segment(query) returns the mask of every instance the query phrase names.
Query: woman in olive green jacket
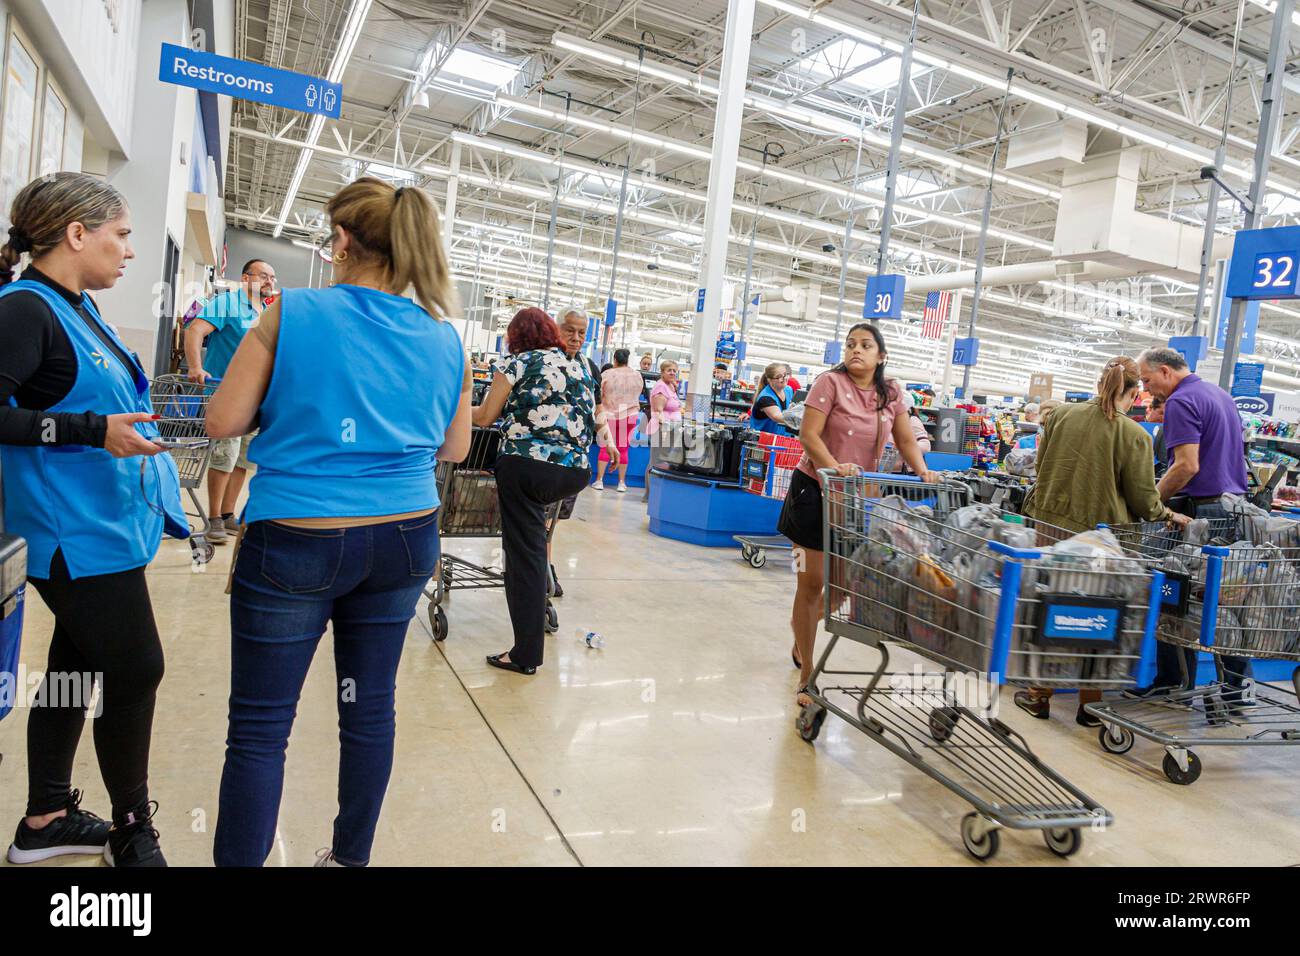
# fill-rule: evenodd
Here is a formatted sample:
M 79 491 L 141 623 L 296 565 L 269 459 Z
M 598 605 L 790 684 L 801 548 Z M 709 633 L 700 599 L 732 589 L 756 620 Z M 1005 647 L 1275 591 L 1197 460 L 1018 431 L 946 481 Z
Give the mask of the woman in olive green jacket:
M 1086 403 L 1063 405 L 1055 409 L 1044 425 L 1037 455 L 1037 480 L 1025 502 L 1024 512 L 1037 520 L 1073 532 L 1089 530 L 1100 524 L 1120 524 L 1141 521 L 1168 521 L 1182 525 L 1189 520 L 1166 509 L 1156 490 L 1151 436 L 1137 423 L 1126 416 L 1139 392 L 1138 368 L 1133 359 L 1121 356 L 1106 363 L 1098 385 L 1098 396 Z M 1014 694 L 1015 704 L 1034 716 L 1045 719 L 1049 716 L 1051 688 L 1030 688 Z M 1083 704 L 1100 699 L 1100 691 L 1081 690 L 1077 722 L 1087 727 L 1101 723 L 1083 711 Z

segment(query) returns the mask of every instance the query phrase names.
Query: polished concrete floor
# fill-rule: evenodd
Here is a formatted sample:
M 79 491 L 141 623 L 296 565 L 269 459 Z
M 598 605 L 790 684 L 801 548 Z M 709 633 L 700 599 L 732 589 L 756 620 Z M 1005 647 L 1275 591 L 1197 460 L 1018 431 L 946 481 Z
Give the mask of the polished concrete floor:
M 396 762 L 372 856 L 375 865 L 708 865 L 969 865 L 957 831 L 967 803 L 831 715 L 815 745 L 802 742 L 793 729 L 795 685 L 787 623 L 793 578 L 778 554 L 761 570 L 750 569 L 733 549 L 704 549 L 651 536 L 638 491 L 622 494 L 584 492 L 573 520 L 561 524 L 554 545 L 566 596 L 557 601 L 562 627 L 549 639 L 546 665 L 531 679 L 488 668 L 483 656 L 509 647 L 507 614 L 500 590 L 454 592 L 449 603 L 450 637 L 441 645 L 431 641 L 424 601 L 410 629 L 399 676 Z M 1111 827 L 1086 834 L 1082 851 L 1067 862 L 1051 856 L 1035 833 L 1005 833 L 995 865 L 1300 865 L 1300 748 L 1204 748 L 1202 779 L 1188 788 L 1168 783 L 1158 769 L 1163 750 L 1141 740 L 1127 758 L 1104 755 L 1093 732 L 1073 725 L 1073 700 L 1062 696 L 1052 721 L 1034 721 L 1006 702 L 1001 718 L 1028 737 L 1040 757 L 1115 815 Z M 222 758 L 228 687 L 228 612 L 224 586 L 232 548 L 221 548 L 204 574 L 192 573 L 186 544 L 168 541 L 148 574 L 168 662 L 155 722 L 151 784 L 164 849 L 172 865 L 209 865 Z M 323 642 L 305 688 L 289 752 L 279 832 L 269 865 L 308 865 L 328 842 L 335 805 L 337 742 L 331 654 Z M 24 709 L 0 723 L 0 824 L 16 824 L 25 799 Z M 43 668 L 51 620 L 35 594 L 30 595 L 23 660 L 30 669 Z M 88 729 L 78 755 L 74 785 L 86 790 L 85 807 L 108 814 Z M 493 541 L 446 540 L 445 551 L 472 559 L 490 559 Z M 608 645 L 594 651 L 578 641 L 575 629 L 599 631 Z M 849 645 L 843 661 L 867 665 L 875 652 Z

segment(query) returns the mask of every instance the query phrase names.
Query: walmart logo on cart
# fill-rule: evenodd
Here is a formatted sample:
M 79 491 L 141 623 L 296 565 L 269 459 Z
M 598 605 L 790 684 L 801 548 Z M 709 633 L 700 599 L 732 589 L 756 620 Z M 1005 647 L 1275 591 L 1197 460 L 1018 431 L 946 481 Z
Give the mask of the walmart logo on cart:
M 1114 633 L 1118 620 L 1119 610 L 1114 608 L 1087 608 L 1051 607 L 1046 632 L 1048 637 L 1082 636 L 1091 637 L 1109 636 Z
M 1081 617 L 1064 614 L 1057 614 L 1054 618 L 1054 625 L 1059 628 L 1066 628 L 1091 631 L 1099 630 L 1105 628 L 1109 622 L 1107 616 L 1102 614 L 1086 617 Z

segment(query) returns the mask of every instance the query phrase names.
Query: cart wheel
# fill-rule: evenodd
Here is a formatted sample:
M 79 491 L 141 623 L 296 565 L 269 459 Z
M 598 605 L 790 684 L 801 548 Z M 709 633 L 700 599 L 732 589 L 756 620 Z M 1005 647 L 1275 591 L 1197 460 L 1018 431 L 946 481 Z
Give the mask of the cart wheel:
M 753 548 L 747 544 L 741 544 L 741 551 L 742 559 L 746 561 L 750 561 L 753 553 Z
M 1117 726 L 1113 728 L 1104 726 L 1099 729 L 1099 741 L 1102 749 L 1109 753 L 1117 755 L 1126 753 L 1133 748 L 1135 738 L 1133 732 L 1126 728 Z
M 825 720 L 828 711 L 812 702 L 804 708 L 796 719 L 796 727 L 802 739 L 807 742 L 812 743 L 816 739 Z
M 545 628 L 547 633 L 554 633 L 558 631 L 559 625 L 558 613 L 552 604 L 548 601 L 546 609 L 546 621 Z
M 941 707 L 931 711 L 928 720 L 930 733 L 935 741 L 939 743 L 945 742 L 952 734 L 960 717 L 959 711 L 951 707 Z
M 1072 856 L 1080 849 L 1082 842 L 1082 834 L 1079 828 L 1048 828 L 1043 831 L 1044 840 L 1049 850 L 1058 856 L 1065 858 Z
M 1175 784 L 1184 785 L 1189 785 L 1195 782 L 1201 774 L 1202 766 L 1198 756 L 1193 751 L 1187 751 L 1187 757 L 1188 769 L 1184 772 L 1172 754 L 1166 753 L 1163 763 L 1162 768 L 1168 779 Z
M 976 837 L 983 825 L 980 816 L 973 812 L 965 815 L 961 823 L 961 836 L 966 849 L 972 856 L 981 861 L 986 861 L 992 858 L 998 851 L 1000 844 L 1000 835 L 997 829 L 991 826 L 984 830 L 983 834 Z
M 431 629 L 433 633 L 433 640 L 438 642 L 445 641 L 448 633 L 448 622 L 445 612 L 441 606 L 437 605 L 431 605 L 429 609 L 429 621 Z
M 765 566 L 767 558 L 764 550 L 752 550 L 748 557 L 748 561 L 753 568 L 759 569 Z
M 190 537 L 190 542 L 192 553 L 192 559 L 199 564 L 206 564 L 210 562 L 214 556 L 215 552 L 215 546 L 201 535 L 194 535 Z

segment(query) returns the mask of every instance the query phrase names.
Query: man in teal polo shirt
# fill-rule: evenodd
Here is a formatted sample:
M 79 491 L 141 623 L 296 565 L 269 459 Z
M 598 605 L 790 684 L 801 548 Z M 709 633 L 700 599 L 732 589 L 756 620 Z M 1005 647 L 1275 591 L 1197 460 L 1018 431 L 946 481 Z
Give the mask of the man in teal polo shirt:
M 223 377 L 235 352 L 247 331 L 256 324 L 264 308 L 264 300 L 275 292 L 275 272 L 269 263 L 255 258 L 244 265 L 239 286 L 212 298 L 186 328 L 184 342 L 189 379 L 195 383 Z M 212 527 L 206 538 L 214 544 L 224 544 L 228 533 L 236 530 L 235 507 L 250 467 L 246 454 L 252 434 L 241 437 L 214 441 L 208 472 L 209 513 Z M 206 353 L 202 350 L 205 337 L 207 341 Z

